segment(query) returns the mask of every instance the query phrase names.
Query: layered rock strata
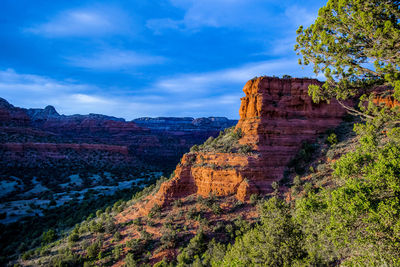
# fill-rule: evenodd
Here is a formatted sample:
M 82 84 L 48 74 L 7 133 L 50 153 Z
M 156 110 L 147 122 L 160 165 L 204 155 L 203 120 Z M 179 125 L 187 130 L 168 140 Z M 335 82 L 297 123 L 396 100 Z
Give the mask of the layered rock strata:
M 182 156 L 192 146 L 203 142 L 210 136 L 218 135 L 219 131 L 235 125 L 237 121 L 214 117 L 194 119 L 190 117 L 186 118 L 175 118 L 171 117 L 161 118 L 142 118 L 130 121 L 119 118 L 97 114 L 79 115 L 61 115 L 51 106 L 41 109 L 27 109 L 15 107 L 0 97 L 0 145 L 0 162 L 3 163 L 9 160 L 9 156 L 15 153 L 12 148 L 19 147 L 20 156 L 25 156 L 24 161 L 29 166 L 34 165 L 29 157 L 38 158 L 47 158 L 48 148 L 53 147 L 56 143 L 60 151 L 65 151 L 67 147 L 62 144 L 98 144 L 89 149 L 74 149 L 76 157 L 84 159 L 89 157 L 89 153 L 96 150 L 119 154 L 100 147 L 123 146 L 124 154 L 128 153 L 130 157 L 138 159 L 130 162 L 132 168 L 144 165 L 157 169 L 171 171 Z M 0 163 L 0 173 L 7 167 Z M 123 157 L 121 165 L 127 165 Z
M 239 141 L 239 145 L 251 147 L 252 153 L 233 153 L 199 152 L 185 154 L 175 170 L 175 176 L 170 180 L 162 184 L 159 191 L 151 201 L 147 203 L 146 209 L 148 210 L 155 204 L 163 205 L 175 199 L 195 193 L 204 196 L 211 194 L 221 196 L 234 195 L 241 201 L 247 200 L 252 193 L 265 194 L 272 190 L 271 183 L 282 179 L 285 169 L 290 161 L 298 152 L 304 142 L 312 142 L 320 135 L 339 124 L 346 111 L 334 100 L 329 103 L 314 104 L 308 94 L 308 85 L 321 83 L 317 80 L 311 79 L 283 79 L 268 77 L 260 77 L 247 82 L 243 89 L 246 96 L 241 98 L 240 119 L 236 127 L 236 131 L 241 131 L 242 135 Z

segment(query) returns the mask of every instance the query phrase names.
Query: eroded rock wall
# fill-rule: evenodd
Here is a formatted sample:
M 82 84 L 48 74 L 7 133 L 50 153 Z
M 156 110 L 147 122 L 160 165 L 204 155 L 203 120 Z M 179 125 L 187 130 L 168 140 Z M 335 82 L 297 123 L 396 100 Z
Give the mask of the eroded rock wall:
M 210 193 L 221 196 L 234 195 L 240 200 L 244 201 L 253 193 L 266 193 L 272 191 L 271 183 L 282 179 L 286 166 L 297 153 L 305 141 L 311 142 L 327 130 L 336 127 L 341 121 L 346 111 L 334 100 L 329 103 L 314 104 L 308 93 L 308 85 L 321 83 L 317 80 L 311 79 L 283 79 L 268 77 L 260 77 L 247 82 L 243 89 L 245 97 L 241 98 L 240 118 L 235 130 L 241 130 L 242 136 L 238 143 L 253 147 L 253 152 L 248 154 L 232 153 L 199 152 L 186 154 L 182 159 L 175 172 L 175 177 L 162 185 L 159 191 L 152 200 L 147 204 L 146 209 L 150 209 L 155 203 L 162 205 L 175 199 L 195 193 L 207 197 Z

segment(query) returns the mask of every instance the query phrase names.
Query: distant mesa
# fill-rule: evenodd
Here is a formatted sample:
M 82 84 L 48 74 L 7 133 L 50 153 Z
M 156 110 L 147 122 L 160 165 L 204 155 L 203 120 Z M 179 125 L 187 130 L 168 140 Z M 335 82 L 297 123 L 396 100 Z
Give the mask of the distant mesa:
M 28 109 L 15 107 L 4 99 L 0 97 L 0 143 L 4 144 L 0 157 L 1 163 L 9 162 L 12 158 L 28 165 L 32 163 L 35 167 L 34 158 L 45 160 L 52 157 L 63 158 L 68 146 L 61 144 L 97 144 L 105 146 L 85 146 L 89 149 L 79 149 L 80 157 L 84 160 L 89 150 L 93 151 L 102 147 L 111 153 L 123 154 L 121 161 L 122 166 L 128 158 L 132 168 L 145 165 L 151 166 L 157 169 L 162 168 L 173 169 L 184 153 L 188 151 L 191 146 L 202 143 L 210 136 L 217 136 L 220 131 L 235 125 L 238 121 L 215 117 L 195 119 L 191 117 L 179 118 L 175 117 L 139 118 L 132 121 L 127 121 L 123 118 L 91 113 L 87 115 L 60 115 L 53 106 L 47 106 L 43 109 L 39 108 L 32 108 Z M 48 144 L 58 143 L 57 153 L 49 153 L 49 148 L 56 147 Z M 31 159 L 29 154 L 34 150 Z M 121 148 L 113 148 L 117 145 Z M 31 145 L 22 145 L 27 143 Z
M 204 117 L 200 118 L 184 117 L 183 118 L 177 117 L 158 117 L 154 118 L 146 117 L 135 119 L 134 118 L 133 122 L 140 126 L 155 130 L 183 131 L 211 130 L 209 129 L 219 130 L 230 127 L 235 126 L 238 120 L 230 120 L 224 117 Z

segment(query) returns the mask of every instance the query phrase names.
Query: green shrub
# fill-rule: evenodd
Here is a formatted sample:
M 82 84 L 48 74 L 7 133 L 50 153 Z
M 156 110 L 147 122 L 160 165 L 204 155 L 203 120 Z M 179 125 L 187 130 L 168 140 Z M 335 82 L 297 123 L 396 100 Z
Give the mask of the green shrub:
M 87 256 L 89 259 L 93 259 L 97 258 L 101 248 L 101 245 L 99 241 L 92 243 L 86 250 Z
M 121 246 L 115 246 L 113 250 L 112 249 L 112 254 L 115 261 L 119 260 L 120 256 L 121 256 L 122 250 Z
M 144 250 L 144 245 L 142 241 L 138 239 L 132 239 L 126 242 L 126 247 L 128 247 L 133 255 L 140 255 L 142 254 Z
M 221 206 L 217 203 L 213 203 L 211 208 L 214 213 L 214 214 L 218 215 L 221 214 L 222 210 Z
M 75 233 L 71 233 L 68 238 L 68 241 L 72 243 L 73 243 L 79 240 L 80 237 L 79 234 Z
M 121 233 L 117 231 L 117 233 L 116 231 L 113 237 L 114 242 L 115 241 L 119 241 L 123 238 L 122 237 Z
M 114 221 L 112 221 L 114 220 L 110 218 L 106 220 L 104 224 L 104 229 L 105 233 L 112 234 L 117 230 L 117 227 Z M 100 229 L 102 229 L 101 227 Z M 99 230 L 98 228 L 97 230 Z
M 175 208 L 183 206 L 182 205 L 182 200 L 180 199 L 178 199 L 174 201 L 173 204 L 173 205 Z
M 193 207 L 192 207 L 187 211 L 186 215 L 186 219 L 191 220 L 189 219 L 194 219 L 198 213 L 197 214 L 197 210 Z
M 190 148 L 190 152 L 198 152 L 199 150 L 199 146 L 197 145 L 195 145 Z
M 149 218 L 152 218 L 156 216 L 160 216 L 161 214 L 162 209 L 160 205 L 156 204 L 151 208 L 151 209 L 148 215 Z
M 229 153 L 233 152 L 237 152 L 237 151 L 239 147 L 238 141 L 242 136 L 242 130 L 240 129 L 235 130 L 235 127 L 231 127 L 231 128 L 224 129 L 226 130 L 220 132 L 219 136 L 216 138 L 211 137 L 203 144 L 199 146 L 198 147 L 198 151 L 211 152 Z
M 204 233 L 201 231 L 193 237 L 190 241 L 189 243 L 178 256 L 177 258 L 178 262 L 178 266 L 182 266 L 190 264 L 193 262 L 196 256 L 199 257 L 206 250 L 207 246 Z
M 55 231 L 52 229 L 48 230 L 48 231 L 43 233 L 42 236 L 42 243 L 44 244 L 48 244 L 57 239 L 57 235 Z
M 132 253 L 128 253 L 126 257 L 125 258 L 125 267 L 135 267 L 139 266 L 137 262 L 136 262 L 133 254 Z
M 326 143 L 330 145 L 334 145 L 338 143 L 337 137 L 335 133 L 331 133 L 328 137 L 327 136 Z
M 160 240 L 163 248 L 175 248 L 177 240 L 177 235 L 176 231 L 172 230 L 167 230 L 163 232 L 161 237 Z
M 238 153 L 242 154 L 246 154 L 245 155 L 250 153 L 254 151 L 253 150 L 252 146 L 251 146 L 247 144 L 243 145 L 241 145 L 238 149 Z
M 250 204 L 254 205 L 255 204 L 257 203 L 259 199 L 259 195 L 257 194 L 251 194 L 250 197 Z
M 33 250 L 29 250 L 31 251 L 28 251 L 22 254 L 22 260 L 28 260 L 34 255 L 34 251 Z
M 227 251 L 223 262 L 225 266 L 247 266 L 291 266 L 298 259 L 302 259 L 305 254 L 301 247 L 301 232 L 299 226 L 294 223 L 291 218 L 289 208 L 283 201 L 273 197 L 262 205 L 262 210 L 261 218 L 262 224 L 244 234 L 242 238 L 236 239 L 235 244 Z

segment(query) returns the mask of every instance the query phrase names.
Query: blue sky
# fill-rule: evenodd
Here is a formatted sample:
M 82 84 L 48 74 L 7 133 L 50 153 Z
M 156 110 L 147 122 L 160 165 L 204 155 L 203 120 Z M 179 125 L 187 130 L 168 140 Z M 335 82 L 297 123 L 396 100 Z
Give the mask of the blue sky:
M 77 114 L 98 113 L 131 119 L 144 116 L 224 116 L 237 119 L 244 82 L 255 76 L 288 74 L 299 77 L 314 77 L 310 68 L 303 69 L 297 64 L 298 58 L 293 50 L 298 26 L 311 24 L 317 16 L 318 10 L 327 1 L 315 0 L 302 1 L 298 0 L 272 1 L 268 0 L 162 0 L 86 1 L 2 0 L 0 6 L 0 96 L 19 107 L 44 107 L 52 104 L 62 114 Z

